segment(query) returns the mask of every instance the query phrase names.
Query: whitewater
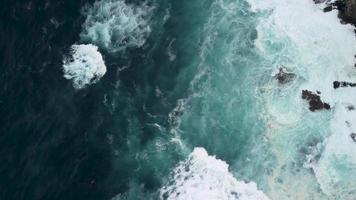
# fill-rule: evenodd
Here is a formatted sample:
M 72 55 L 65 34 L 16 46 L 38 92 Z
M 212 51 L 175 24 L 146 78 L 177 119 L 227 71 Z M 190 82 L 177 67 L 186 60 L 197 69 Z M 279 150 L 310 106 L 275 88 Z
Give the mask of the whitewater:
M 333 81 L 356 82 L 356 72 L 354 68 L 356 48 L 356 38 L 351 25 L 340 23 L 336 10 L 326 13 L 322 12 L 324 4 L 316 4 L 311 0 L 211 0 L 186 2 L 162 1 L 149 1 L 143 2 L 116 0 L 100 0 L 83 8 L 82 14 L 85 18 L 80 35 L 80 44 L 72 47 L 72 59 L 66 58 L 63 66 L 66 79 L 72 79 L 74 88 L 81 89 L 93 83 L 99 84 L 106 71 L 105 59 L 119 60 L 110 66 L 117 73 L 113 91 L 105 94 L 103 103 L 118 123 L 125 122 L 125 127 L 107 136 L 113 153 L 114 166 L 125 171 L 126 164 L 133 168 L 121 176 L 126 189 L 112 199 L 210 199 L 260 200 L 271 199 L 356 199 L 356 144 L 351 135 L 356 132 L 356 94 L 351 87 L 333 89 Z M 307 101 L 301 98 L 303 89 L 319 95 L 321 100 L 330 104 L 330 109 L 311 111 Z M 282 85 L 275 77 L 282 67 L 294 76 Z M 121 74 L 126 72 L 138 82 L 133 85 L 133 92 L 123 83 L 126 78 Z M 146 117 L 137 117 L 144 112 Z M 133 69 L 140 71 L 134 75 Z

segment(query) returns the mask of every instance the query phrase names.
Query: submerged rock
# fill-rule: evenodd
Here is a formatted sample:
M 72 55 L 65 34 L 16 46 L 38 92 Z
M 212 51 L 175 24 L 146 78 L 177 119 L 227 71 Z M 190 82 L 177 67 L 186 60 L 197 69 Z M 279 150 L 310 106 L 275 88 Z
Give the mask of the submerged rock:
M 356 142 L 356 133 L 351 133 L 350 136 L 353 141 Z
M 327 103 L 322 102 L 320 97 L 319 95 L 307 90 L 303 90 L 302 93 L 302 99 L 304 99 L 308 101 L 309 103 L 309 110 L 313 112 L 317 110 L 320 110 L 324 109 L 328 110 L 330 109 L 330 105 Z
M 356 87 L 356 83 L 347 82 L 343 81 L 339 82 L 341 81 L 334 81 L 333 84 L 334 89 L 336 89 L 340 87 Z
M 355 107 L 352 105 L 348 105 L 347 108 L 349 111 L 355 110 Z
M 285 84 L 289 82 L 293 81 L 296 75 L 293 73 L 288 72 L 283 68 L 279 68 L 279 72 L 274 76 L 278 81 L 279 84 Z

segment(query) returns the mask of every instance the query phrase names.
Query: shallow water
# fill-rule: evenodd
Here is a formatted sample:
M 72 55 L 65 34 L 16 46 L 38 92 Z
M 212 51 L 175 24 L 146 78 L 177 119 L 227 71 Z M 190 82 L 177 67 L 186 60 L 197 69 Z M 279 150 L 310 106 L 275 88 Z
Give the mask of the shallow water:
M 61 1 L 33 1 L 1 1 L 0 40 L 1 63 L 0 94 L 0 162 L 0 199 L 247 199 L 356 199 L 356 183 L 353 178 L 356 174 L 356 144 L 350 136 L 356 123 L 356 112 L 348 108 L 356 103 L 353 88 L 333 89 L 334 80 L 355 82 L 354 59 L 356 40 L 351 26 L 340 24 L 336 11 L 322 13 L 322 5 L 316 5 L 310 0 L 263 1 L 257 0 L 211 0 L 191 1 L 157 0 L 141 1 L 135 0 Z M 331 105 L 331 109 L 311 112 L 306 101 L 300 97 L 304 89 L 320 93 L 321 99 Z M 288 83 L 280 84 L 274 76 L 281 67 L 296 75 Z M 75 53 L 70 47 L 84 47 Z

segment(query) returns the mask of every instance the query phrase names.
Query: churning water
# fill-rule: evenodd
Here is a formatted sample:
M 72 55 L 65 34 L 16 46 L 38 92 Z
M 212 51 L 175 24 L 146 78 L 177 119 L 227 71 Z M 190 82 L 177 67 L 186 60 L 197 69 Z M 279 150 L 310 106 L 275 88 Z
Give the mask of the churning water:
M 1 153 L 6 154 L 1 168 L 0 197 L 7 199 L 104 199 L 121 200 L 142 199 L 227 200 L 340 199 L 351 200 L 356 198 L 356 144 L 351 134 L 356 131 L 356 93 L 352 87 L 333 88 L 333 81 L 356 82 L 355 60 L 356 42 L 352 26 L 340 24 L 336 11 L 323 13 L 322 4 L 316 5 L 310 0 L 196 0 L 192 1 L 162 0 L 99 0 L 93 2 L 59 5 L 50 2 L 44 12 L 52 6 L 67 6 L 73 13 L 45 18 L 38 28 L 46 28 L 41 45 L 51 46 L 52 57 L 47 53 L 30 63 L 31 54 L 18 62 L 3 58 L 4 69 L 2 94 L 12 93 L 0 98 L 1 114 L 10 113 L 0 121 L 2 125 L 1 143 L 7 143 Z M 302 90 L 312 91 L 330 105 L 330 109 L 310 111 L 308 102 L 302 99 Z M 293 75 L 286 81 L 277 81 L 276 76 L 281 68 Z M 66 34 L 65 30 L 69 32 L 68 40 L 55 34 Z M 11 101 L 25 101 L 29 103 L 19 106 Z M 18 168 L 15 160 L 18 156 L 23 166 Z M 43 4 L 36 2 L 29 6 L 33 9 Z M 37 81 L 47 74 L 53 78 Z M 35 75 L 23 75 L 16 81 L 18 73 Z M 4 27 L 18 26 L 4 23 Z M 66 24 L 71 19 L 74 26 Z M 9 92 L 24 87 L 18 92 Z

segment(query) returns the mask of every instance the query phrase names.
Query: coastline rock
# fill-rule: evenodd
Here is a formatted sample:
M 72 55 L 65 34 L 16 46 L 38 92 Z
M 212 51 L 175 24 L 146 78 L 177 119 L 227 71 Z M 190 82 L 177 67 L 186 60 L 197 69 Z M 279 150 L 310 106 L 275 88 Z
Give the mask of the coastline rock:
M 340 11 L 339 13 L 339 17 L 343 19 L 342 14 L 345 13 L 346 7 L 346 2 L 342 0 L 336 0 L 336 1 L 329 3 L 331 2 L 327 2 L 326 5 L 327 5 L 323 10 L 324 12 L 328 12 L 334 10 L 332 9 L 336 9 Z
M 279 72 L 274 76 L 278 81 L 279 84 L 285 84 L 289 82 L 293 81 L 296 75 L 293 73 L 288 72 L 283 68 L 279 68 Z
M 350 23 L 354 25 L 356 25 L 356 0 L 336 0 L 336 1 L 329 3 L 328 1 L 326 4 L 327 6 L 322 10 L 325 12 L 329 12 L 335 9 L 339 10 L 339 16 L 342 20 L 343 22 Z M 326 0 L 312 0 L 314 1 L 314 3 L 318 4 L 326 2 Z
M 343 16 L 342 17 L 345 22 L 348 22 L 353 24 L 356 25 L 356 0 L 345 0 L 345 5 L 343 13 L 342 12 Z
M 352 83 L 343 81 L 339 82 L 341 81 L 334 81 L 333 84 L 333 88 L 336 89 L 342 87 L 356 87 L 356 83 Z
M 330 105 L 327 103 L 322 102 L 320 97 L 319 95 L 307 90 L 303 90 L 302 93 L 302 99 L 304 99 L 308 101 L 309 103 L 309 110 L 313 112 L 317 110 L 320 110 L 324 109 L 328 110 L 330 109 Z
M 349 23 L 356 25 L 356 0 L 337 0 L 332 3 L 327 3 L 328 6 L 325 9 L 324 7 L 324 11 L 331 11 L 330 8 L 331 5 L 331 9 L 334 8 L 339 10 L 339 16 L 344 22 Z

